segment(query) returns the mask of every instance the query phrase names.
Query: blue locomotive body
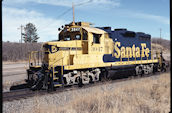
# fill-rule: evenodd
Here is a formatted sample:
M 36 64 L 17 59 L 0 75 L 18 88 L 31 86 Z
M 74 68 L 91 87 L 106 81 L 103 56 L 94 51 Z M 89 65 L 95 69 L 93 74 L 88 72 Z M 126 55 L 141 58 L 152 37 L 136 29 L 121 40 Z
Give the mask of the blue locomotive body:
M 116 29 L 112 31 L 111 28 L 112 27 L 98 27 L 101 29 L 107 32 L 108 33 L 110 38 L 112 38 L 115 47 L 115 43 L 118 43 L 118 50 L 117 48 L 116 50 L 114 46 L 114 54 L 119 54 L 118 51 L 121 51 L 121 54 L 125 47 L 126 48 L 130 48 L 131 51 L 130 52 L 132 52 L 130 56 L 129 54 L 130 54 L 129 52 L 128 55 L 127 56 L 127 52 L 125 49 L 124 54 L 126 55 L 120 55 L 120 57 L 115 57 L 115 55 L 111 54 L 105 54 L 103 57 L 103 61 L 106 62 L 126 61 L 145 60 L 150 60 L 151 58 L 151 36 L 148 34 L 143 33 L 141 32 L 137 32 L 129 31 L 126 29 Z M 139 56 L 134 55 L 137 50 L 138 46 L 140 49 L 139 51 L 140 55 L 137 55 Z M 144 49 L 147 49 L 148 54 L 146 57 Z

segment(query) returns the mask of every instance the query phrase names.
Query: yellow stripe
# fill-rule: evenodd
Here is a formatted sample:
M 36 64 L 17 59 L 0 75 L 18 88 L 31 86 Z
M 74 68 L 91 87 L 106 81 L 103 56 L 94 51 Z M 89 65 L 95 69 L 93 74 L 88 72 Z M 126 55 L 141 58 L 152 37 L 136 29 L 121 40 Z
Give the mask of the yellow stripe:
M 121 61 L 112 63 L 106 63 L 92 64 L 84 64 L 72 65 L 64 66 L 64 69 L 67 70 L 80 69 L 89 68 L 104 67 L 111 66 L 112 65 L 113 66 L 126 65 L 140 64 L 143 63 L 141 64 L 154 63 L 158 63 L 158 62 L 157 58 L 156 60 L 149 60 L 135 61 L 125 61 L 119 62 Z

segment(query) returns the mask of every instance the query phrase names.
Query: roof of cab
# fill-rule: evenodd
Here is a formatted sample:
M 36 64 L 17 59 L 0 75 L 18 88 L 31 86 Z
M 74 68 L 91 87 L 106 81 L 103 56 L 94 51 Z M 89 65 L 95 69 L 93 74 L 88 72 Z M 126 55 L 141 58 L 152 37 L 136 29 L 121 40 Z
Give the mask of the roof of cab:
M 100 34 L 107 33 L 107 32 L 101 29 L 96 28 L 92 27 L 83 27 L 82 25 L 82 28 L 89 32 L 96 33 L 96 34 Z

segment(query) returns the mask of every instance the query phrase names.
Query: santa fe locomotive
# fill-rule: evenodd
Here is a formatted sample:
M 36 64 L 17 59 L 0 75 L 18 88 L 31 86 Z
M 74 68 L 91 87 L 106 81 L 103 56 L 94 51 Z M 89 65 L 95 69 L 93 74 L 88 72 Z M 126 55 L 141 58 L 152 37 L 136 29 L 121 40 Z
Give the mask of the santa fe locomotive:
M 155 54 L 154 53 L 151 47 L 151 35 L 140 32 L 129 31 L 126 29 L 116 29 L 112 30 L 111 27 L 92 27 L 89 23 L 85 22 L 72 22 L 72 23 L 65 25 L 59 34 L 59 39 L 56 41 L 52 41 L 44 43 L 40 52 L 36 51 L 31 52 L 29 59 L 29 68 L 27 71 L 27 82 L 31 89 L 53 89 L 56 87 L 60 87 L 77 84 L 82 85 L 101 80 L 103 78 L 110 78 L 114 76 L 121 76 L 130 73 L 134 75 L 139 75 L 153 73 L 153 72 L 165 70 L 165 65 L 164 60 L 160 52 Z M 40 62 L 40 55 L 43 56 Z

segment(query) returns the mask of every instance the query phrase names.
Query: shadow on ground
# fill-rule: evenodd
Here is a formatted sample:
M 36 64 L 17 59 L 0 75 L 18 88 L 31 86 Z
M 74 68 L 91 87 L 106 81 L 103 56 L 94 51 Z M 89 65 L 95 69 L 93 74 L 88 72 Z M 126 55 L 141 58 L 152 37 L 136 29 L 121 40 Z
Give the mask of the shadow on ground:
M 10 91 L 13 90 L 23 89 L 28 88 L 28 86 L 25 82 L 25 84 L 21 84 L 12 86 L 10 87 Z

